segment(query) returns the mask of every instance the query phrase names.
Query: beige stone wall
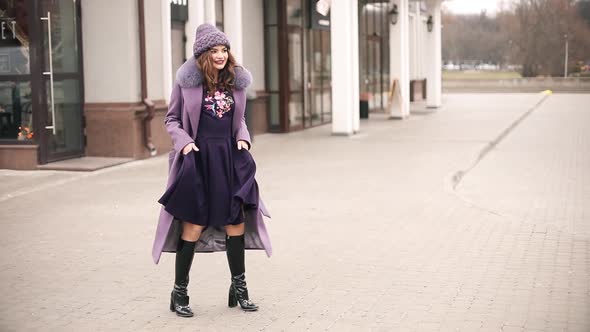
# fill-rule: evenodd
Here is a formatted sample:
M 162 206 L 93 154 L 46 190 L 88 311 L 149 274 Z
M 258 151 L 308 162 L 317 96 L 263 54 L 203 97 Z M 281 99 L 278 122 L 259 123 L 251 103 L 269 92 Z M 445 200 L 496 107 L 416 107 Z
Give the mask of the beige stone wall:
M 263 0 L 248 0 L 242 5 L 243 25 L 243 65 L 253 74 L 253 83 L 248 90 L 260 91 L 265 89 L 265 73 L 264 50 L 264 33 Z
M 103 0 L 99 1 L 83 0 L 81 3 L 83 44 L 85 103 L 114 102 L 134 102 L 139 101 L 141 93 L 140 80 L 139 50 L 139 37 L 137 7 L 137 0 Z
M 39 145 L 0 145 L 0 169 L 32 170 L 37 169 L 38 159 L 38 153 Z
M 141 94 L 140 41 L 139 33 L 138 0 L 104 0 L 98 1 L 82 0 L 82 18 L 84 62 L 86 128 L 87 140 L 86 155 L 93 156 L 145 158 L 150 156 L 145 146 L 143 122 L 146 115 L 146 108 L 142 103 Z M 147 97 L 157 104 L 156 116 L 150 123 L 153 142 L 159 153 L 167 152 L 171 144 L 163 125 L 163 117 L 167 108 L 165 104 L 166 92 L 165 85 L 170 85 L 170 78 L 165 80 L 166 67 L 165 52 L 171 52 L 165 45 L 165 37 L 170 38 L 169 25 L 164 27 L 165 20 L 170 14 L 161 12 L 169 4 L 164 0 L 144 0 L 146 54 Z
M 161 12 L 161 1 L 151 0 L 144 0 L 146 43 L 146 66 L 147 78 L 148 98 L 155 100 L 161 100 L 165 99 L 164 94 L 163 59 L 163 33 L 162 28 L 163 20 Z

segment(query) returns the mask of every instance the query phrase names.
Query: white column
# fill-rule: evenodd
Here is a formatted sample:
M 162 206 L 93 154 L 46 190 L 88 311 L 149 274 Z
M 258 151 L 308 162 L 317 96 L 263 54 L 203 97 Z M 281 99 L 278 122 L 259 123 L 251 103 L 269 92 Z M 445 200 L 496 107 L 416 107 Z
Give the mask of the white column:
M 204 2 L 204 14 L 205 22 L 211 24 L 215 26 L 216 24 L 216 15 L 215 0 L 203 0 Z
M 401 102 L 394 99 L 394 103 L 389 108 L 390 113 L 389 118 L 404 118 L 410 115 L 409 88 L 410 83 L 409 76 L 409 68 L 410 64 L 409 57 L 410 52 L 409 39 L 408 0 L 393 0 L 392 4 L 397 4 L 398 8 L 398 22 L 394 25 L 390 25 L 390 72 L 391 80 L 397 80 L 400 93 L 401 93 Z
M 195 36 L 196 30 L 199 25 L 205 22 L 205 1 L 213 1 L 211 0 L 188 0 L 188 20 L 185 25 L 185 34 L 187 39 L 186 44 L 186 58 L 189 59 L 193 56 L 193 47 Z
M 419 39 L 420 47 L 420 52 L 419 56 L 420 60 L 420 78 L 422 79 L 426 78 L 426 73 L 427 69 L 426 64 L 428 60 L 428 47 L 426 39 L 428 31 L 426 26 L 427 16 L 421 15 L 421 23 L 419 28 L 420 34 L 420 41 Z
M 409 54 L 409 60 L 410 64 L 409 73 L 410 80 L 417 79 L 417 43 L 416 45 L 417 39 L 416 28 L 417 26 L 418 18 L 415 12 L 410 12 L 408 15 L 408 33 L 410 53 Z
M 238 63 L 242 63 L 243 59 L 243 37 L 242 14 L 242 0 L 224 0 L 224 30 L 231 44 L 231 52 Z
M 419 1 L 416 5 L 415 20 L 416 23 L 414 29 L 414 35 L 415 41 L 414 39 L 415 47 L 415 70 L 416 79 L 423 79 L 424 77 L 422 65 L 422 56 L 423 52 L 422 35 L 422 29 L 424 24 L 422 15 L 421 14 L 420 4 Z
M 360 73 L 359 62 L 359 24 L 358 17 L 359 17 L 357 1 L 352 1 L 352 16 L 355 21 L 350 21 L 352 31 L 351 35 L 356 37 L 351 38 L 352 46 L 352 78 L 353 98 L 352 102 L 353 110 L 353 129 L 354 133 L 358 133 L 360 130 L 360 90 L 359 71 Z
M 432 15 L 433 21 L 433 30 L 426 35 L 426 53 L 428 54 L 426 66 L 427 90 L 427 107 L 432 108 L 436 108 L 440 107 L 442 103 L 441 99 L 442 93 L 442 69 L 441 28 L 441 0 L 430 0 L 427 2 L 429 15 Z
M 172 87 L 172 60 L 171 53 L 172 55 L 171 38 L 171 23 L 170 0 L 160 0 L 161 4 L 162 28 L 162 56 L 163 86 L 163 93 L 166 103 L 168 103 Z
M 332 134 L 337 135 L 351 135 L 358 131 L 359 121 L 359 104 L 358 29 L 358 9 L 356 0 L 339 0 L 332 2 L 331 11 L 331 31 L 332 79 Z

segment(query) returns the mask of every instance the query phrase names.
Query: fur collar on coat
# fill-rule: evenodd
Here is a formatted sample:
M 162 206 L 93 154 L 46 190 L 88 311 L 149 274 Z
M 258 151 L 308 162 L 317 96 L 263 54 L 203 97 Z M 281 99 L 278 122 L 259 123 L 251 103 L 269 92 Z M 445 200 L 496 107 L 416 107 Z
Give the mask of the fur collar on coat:
M 194 57 L 190 57 L 177 71 L 176 80 L 180 87 L 185 88 L 189 88 L 199 86 L 203 83 L 204 78 L 201 71 L 197 67 Z M 235 81 L 235 90 L 241 90 L 246 88 L 252 83 L 252 77 L 249 71 L 241 66 L 235 66 L 235 72 L 236 76 Z

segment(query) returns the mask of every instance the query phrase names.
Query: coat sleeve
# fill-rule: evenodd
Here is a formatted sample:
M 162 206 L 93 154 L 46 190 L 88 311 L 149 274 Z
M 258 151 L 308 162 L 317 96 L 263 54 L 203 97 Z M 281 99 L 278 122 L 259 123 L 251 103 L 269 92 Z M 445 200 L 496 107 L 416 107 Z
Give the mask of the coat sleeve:
M 182 123 L 182 118 L 183 100 L 180 86 L 176 82 L 172 91 L 168 111 L 165 117 L 165 123 L 167 131 L 171 137 L 173 142 L 174 148 L 177 153 L 180 153 L 185 146 L 190 143 L 194 143 L 194 141 L 183 128 Z
M 248 130 L 245 119 L 246 104 L 247 102 L 246 98 L 246 94 L 244 90 L 239 90 L 240 94 L 239 97 L 244 108 L 244 112 L 241 112 L 242 116 L 240 120 L 239 127 L 236 134 L 236 141 L 242 140 L 248 143 L 248 149 L 250 150 L 252 144 L 251 143 L 251 137 Z M 236 90 L 236 95 L 233 96 L 237 97 L 238 96 Z
M 248 143 L 248 149 L 252 148 L 251 147 L 251 138 L 245 121 L 245 117 L 243 115 L 240 123 L 240 127 L 237 134 L 236 139 L 238 141 L 242 140 Z

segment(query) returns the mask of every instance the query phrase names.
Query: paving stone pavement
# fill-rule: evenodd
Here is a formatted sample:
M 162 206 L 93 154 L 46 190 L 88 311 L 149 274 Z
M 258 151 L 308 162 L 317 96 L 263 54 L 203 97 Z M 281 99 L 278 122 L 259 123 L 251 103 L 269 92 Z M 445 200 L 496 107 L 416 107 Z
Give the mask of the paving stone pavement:
M 173 280 L 173 255 L 165 253 L 159 266 L 151 263 L 151 247 L 159 208 L 156 201 L 163 191 L 166 178 L 167 157 L 159 157 L 89 173 L 0 171 L 0 331 L 155 331 L 194 330 L 299 331 L 590 331 L 589 255 L 590 203 L 589 153 L 590 131 L 584 129 L 590 122 L 590 95 L 551 95 L 463 177 L 455 190 L 452 185 L 453 175 L 470 167 L 484 148 L 543 97 L 537 94 L 446 94 L 441 110 L 417 109 L 407 121 L 393 121 L 376 114 L 361 124 L 361 133 L 351 137 L 329 136 L 329 125 L 284 135 L 258 135 L 252 152 L 257 162 L 259 187 L 274 219 L 267 221 L 275 252 L 270 260 L 261 252 L 247 252 L 247 271 L 250 293 L 262 310 L 250 314 L 226 307 L 229 273 L 224 253 L 195 255 L 189 290 L 195 318 L 181 320 L 168 311 L 167 303 Z

